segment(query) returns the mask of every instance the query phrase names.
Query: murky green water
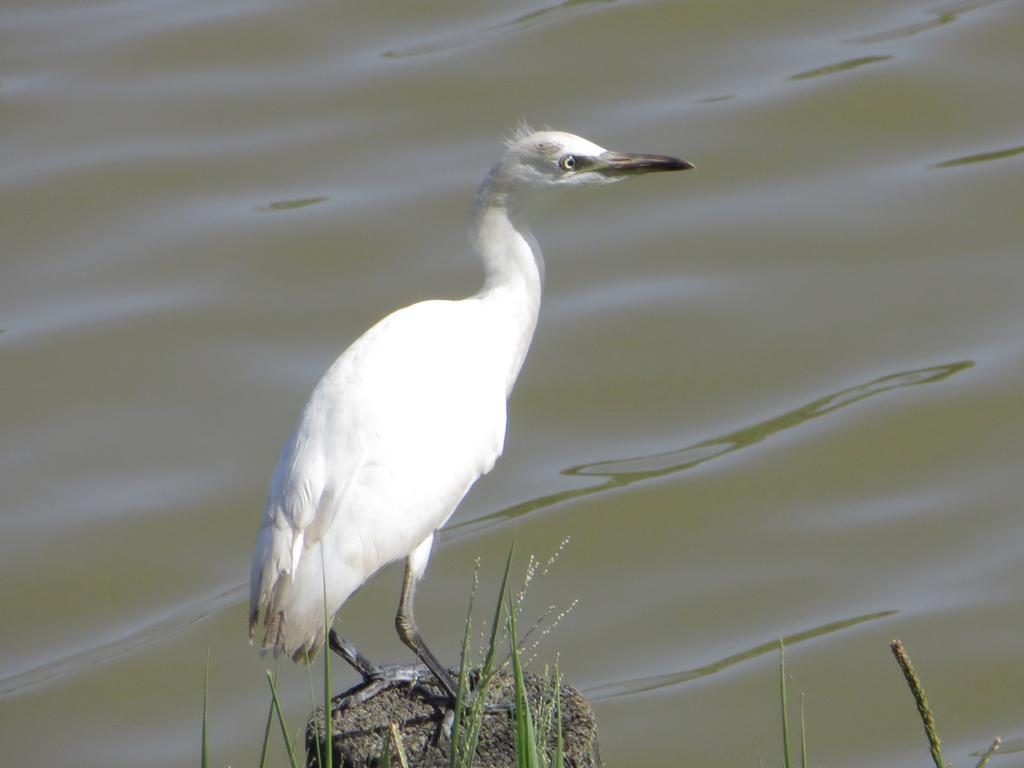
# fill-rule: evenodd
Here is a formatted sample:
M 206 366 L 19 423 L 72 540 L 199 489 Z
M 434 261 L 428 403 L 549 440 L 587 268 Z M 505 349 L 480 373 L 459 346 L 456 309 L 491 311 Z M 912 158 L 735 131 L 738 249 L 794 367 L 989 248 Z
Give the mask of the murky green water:
M 421 590 L 417 614 L 436 651 L 454 660 L 475 556 L 492 579 L 517 525 L 521 551 L 546 556 L 572 535 L 553 572 L 534 587 L 531 611 L 579 602 L 541 649 L 595 699 L 608 765 L 778 765 L 775 639 L 790 637 L 791 691 L 804 691 L 814 764 L 920 766 L 928 759 L 915 712 L 885 643 L 902 637 L 924 678 L 952 763 L 962 766 L 997 733 L 1011 740 L 1001 766 L 1023 765 L 1024 528 L 1019 490 L 1024 441 L 1024 5 L 1020 1 L 712 3 L 594 2 L 364 6 L 276 0 L 14 1 L 0 9 L 0 232 L 0 381 L 4 398 L 0 445 L 0 736 L 5 764 L 184 765 L 198 762 L 202 667 L 210 648 L 212 757 L 216 765 L 254 765 L 266 710 L 265 661 L 245 644 L 244 586 L 262 500 L 277 453 L 311 387 L 336 354 L 383 313 L 423 297 L 468 294 L 480 280 L 462 231 L 474 187 L 500 151 L 500 139 L 521 117 L 579 133 L 609 147 L 683 155 L 699 169 L 561 199 L 535 228 L 549 261 L 545 303 L 534 347 L 512 401 L 506 455 L 455 515 Z M 399 572 L 384 572 L 344 608 L 338 625 L 374 657 L 406 660 L 391 626 Z M 297 729 L 309 711 L 306 674 L 290 665 L 281 670 L 289 720 Z

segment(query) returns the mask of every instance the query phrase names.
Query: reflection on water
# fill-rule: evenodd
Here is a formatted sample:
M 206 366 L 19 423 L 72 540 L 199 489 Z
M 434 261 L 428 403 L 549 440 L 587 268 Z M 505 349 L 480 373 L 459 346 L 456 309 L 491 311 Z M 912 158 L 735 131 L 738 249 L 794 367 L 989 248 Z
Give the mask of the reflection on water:
M 272 202 L 266 205 L 256 208 L 260 212 L 269 212 L 285 210 L 293 210 L 318 204 L 330 199 L 326 196 L 313 197 L 290 200 Z
M 426 43 L 399 49 L 387 50 L 382 56 L 388 58 L 404 58 L 452 50 L 498 36 L 504 32 L 523 31 L 545 20 L 554 20 L 579 10 L 580 6 L 592 5 L 596 3 L 607 4 L 616 2 L 616 0 L 566 0 L 561 3 L 524 14 L 510 20 L 469 32 L 463 33 Z
M 564 502 L 614 490 L 635 483 L 690 470 L 704 463 L 756 444 L 778 433 L 875 396 L 903 388 L 940 382 L 975 365 L 971 360 L 882 376 L 866 383 L 849 387 L 772 418 L 733 432 L 672 451 L 631 458 L 578 465 L 561 471 L 565 476 L 606 478 L 605 482 L 595 486 L 569 490 L 531 500 L 483 517 L 445 528 L 445 538 L 462 536 L 520 516 Z M 228 607 L 243 599 L 247 585 L 240 584 L 202 601 L 183 606 L 146 624 L 131 633 L 48 662 L 44 665 L 0 680 L 0 698 L 112 660 L 158 639 L 182 632 L 206 616 Z M 890 614 L 883 613 L 849 619 L 785 638 L 787 644 Z M 710 666 L 703 669 L 650 679 L 660 681 L 652 688 L 668 685 L 715 671 Z M 769 644 L 711 665 L 716 669 L 765 652 L 776 646 Z M 642 687 L 606 694 L 611 695 L 650 689 Z M 629 685 L 647 685 L 651 680 L 643 680 Z
M 698 668 L 648 677 L 623 680 L 590 688 L 584 692 L 590 700 L 617 698 L 663 688 L 706 677 L 748 660 L 779 650 L 780 640 L 772 640 L 736 654 L 731 655 Z M 896 614 L 895 610 L 887 610 L 863 615 L 828 623 L 781 638 L 782 644 L 789 646 L 865 623 L 878 620 Z
M 248 591 L 248 584 L 242 584 L 198 602 L 186 604 L 152 620 L 129 633 L 106 642 L 95 644 L 61 657 L 49 659 L 43 664 L 28 670 L 0 679 L 0 698 L 8 698 L 27 691 L 40 685 L 77 675 L 89 669 L 128 655 L 158 640 L 166 640 L 182 634 L 205 618 L 237 604 L 244 599 Z
M 939 162 L 930 167 L 939 169 L 971 164 L 1012 157 L 1024 153 L 1024 146 L 1020 146 L 970 155 Z
M 774 635 L 897 606 L 901 613 L 860 627 L 914 637 L 935 684 L 954 690 L 967 672 L 961 733 L 982 733 L 1019 710 L 1021 609 L 1012 585 L 1024 581 L 1019 491 L 1021 365 L 1018 181 L 1013 173 L 1024 159 L 1024 102 L 1019 96 L 1021 2 L 798 3 L 782 17 L 756 2 L 695 7 L 596 0 L 530 0 L 508 7 L 442 3 L 398 18 L 384 6 L 188 0 L 152 3 L 28 0 L 0 23 L 18 30 L 4 42 L 1 190 L 7 224 L 0 294 L 0 377 L 7 405 L 0 447 L 0 600 L 6 625 L 0 645 L 0 741 L 10 765 L 58 762 L 70 753 L 80 765 L 180 766 L 194 757 L 201 715 L 201 670 L 207 647 L 216 649 L 213 762 L 248 765 L 266 714 L 261 663 L 240 635 L 251 534 L 276 446 L 321 357 L 348 325 L 426 293 L 447 294 L 466 282 L 463 237 L 438 224 L 476 174 L 465 162 L 522 115 L 668 146 L 685 138 L 707 161 L 693 189 L 654 183 L 590 198 L 578 226 L 556 214 L 549 223 L 566 250 L 560 273 L 606 343 L 578 343 L 574 313 L 548 315 L 548 365 L 572 353 L 572 377 L 552 368 L 541 396 L 572 399 L 574 380 L 617 392 L 651 431 L 628 444 L 587 432 L 544 443 L 545 424 L 534 423 L 531 463 L 551 475 L 541 491 L 505 475 L 491 491 L 520 504 L 443 535 L 475 536 L 471 549 L 504 550 L 506 517 L 534 542 L 564 535 L 560 514 L 612 516 L 614 493 L 654 492 L 644 514 L 660 512 L 659 553 L 683 541 L 696 521 L 672 503 L 684 484 L 701 498 L 702 559 L 653 557 L 646 539 L 622 547 L 619 524 L 593 531 L 574 547 L 564 592 L 605 610 L 576 615 L 572 656 L 583 686 L 643 674 L 593 691 L 597 696 L 631 696 L 601 723 L 610 761 L 664 767 L 679 762 L 678 706 L 698 685 L 663 687 L 765 652 L 704 682 L 729 678 L 738 698 L 686 712 L 687 751 L 712 753 L 727 727 L 730 755 L 753 755 L 760 712 L 738 715 L 764 684 L 756 669 L 775 659 Z M 699 566 L 704 597 L 687 610 L 687 626 L 741 616 L 651 668 L 607 671 L 605 650 L 588 640 L 624 627 L 673 652 L 660 589 Z M 715 390 L 713 371 L 734 366 L 736 355 L 756 357 L 779 400 L 698 431 L 656 417 L 680 406 L 679 381 L 701 388 L 713 414 L 737 402 L 766 402 L 760 374 Z M 806 540 L 770 523 L 765 504 L 813 515 L 827 544 L 809 596 L 786 590 Z M 903 695 L 873 699 L 874 763 L 910 768 L 917 736 L 874 726 L 907 707 Z M 699 370 L 653 343 L 632 346 L 643 381 L 608 365 L 609 348 L 655 338 L 695 333 Z M 773 537 L 747 537 L 743 566 L 772 577 L 754 600 L 733 571 L 739 509 Z M 860 670 L 877 653 L 839 622 L 817 643 L 840 646 L 844 662 Z M 786 626 L 750 636 L 748 607 L 766 610 L 788 599 Z M 837 716 L 855 722 L 874 679 L 852 677 Z M 464 609 L 441 596 L 433 604 L 440 637 L 460 629 Z M 437 558 L 432 592 L 464 583 L 464 564 Z M 797 362 L 811 357 L 841 378 L 812 390 Z M 304 722 L 310 705 L 297 669 L 286 717 Z M 582 423 L 605 419 L 599 395 L 572 403 Z M 632 245 L 651 279 L 637 283 L 617 256 Z M 862 744 L 837 749 L 828 764 L 863 764 Z M 387 627 L 373 619 L 361 640 L 395 644 Z M 715 287 L 678 301 L 675 286 L 684 278 Z M 332 253 L 297 270 L 281 253 Z M 877 602 L 879 582 L 902 584 L 898 602 Z M 618 551 L 631 570 L 625 586 L 607 564 Z M 914 557 L 900 557 L 901 533 L 914 535 Z M 978 737 L 950 755 L 965 766 Z M 387 254 L 434 253 L 399 264 Z M 822 466 L 808 483 L 808 454 Z
M 798 73 L 789 77 L 789 80 L 798 80 L 809 79 L 847 71 L 861 67 L 870 64 L 889 60 L 894 57 L 887 55 L 880 55 L 876 56 L 868 56 L 851 59 Z
M 461 534 L 483 528 L 505 519 L 514 518 L 567 501 L 613 490 L 635 483 L 689 470 L 709 461 L 761 442 L 778 433 L 872 397 L 898 389 L 925 384 L 937 383 L 974 366 L 973 361 L 962 361 L 888 375 L 838 391 L 780 415 L 719 437 L 711 438 L 677 450 L 638 457 L 606 461 L 575 466 L 562 471 L 563 476 L 606 477 L 606 482 L 596 486 L 567 490 L 521 503 L 492 514 L 449 527 L 448 532 L 457 531 Z
M 866 44 L 882 42 L 907 37 L 951 23 L 968 12 L 995 4 L 1005 0 L 968 0 L 939 8 L 931 12 L 936 18 L 925 21 L 903 26 L 890 30 L 849 39 L 844 42 L 851 44 Z

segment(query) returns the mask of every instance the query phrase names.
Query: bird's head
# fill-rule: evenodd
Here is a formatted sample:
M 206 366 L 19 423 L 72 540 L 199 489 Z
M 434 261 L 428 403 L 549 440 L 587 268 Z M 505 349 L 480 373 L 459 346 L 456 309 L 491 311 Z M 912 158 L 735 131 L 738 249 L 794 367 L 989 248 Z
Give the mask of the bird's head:
M 538 189 L 563 189 L 606 184 L 645 173 L 692 169 L 692 163 L 669 156 L 611 151 L 577 135 L 559 131 L 533 131 L 523 126 L 507 142 L 507 149 L 501 162 L 491 172 L 490 181 L 498 187 L 512 194 Z

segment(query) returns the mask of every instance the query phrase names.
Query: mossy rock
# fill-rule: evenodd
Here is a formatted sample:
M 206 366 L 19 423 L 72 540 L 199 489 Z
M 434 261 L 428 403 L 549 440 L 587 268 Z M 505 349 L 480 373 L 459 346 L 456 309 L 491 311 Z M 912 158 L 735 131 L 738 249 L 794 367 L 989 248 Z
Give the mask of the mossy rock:
M 333 767 L 338 768 L 376 768 L 392 724 L 397 727 L 410 768 L 447 768 L 449 764 L 450 734 L 452 714 L 437 683 L 432 678 L 414 683 L 396 683 L 369 699 L 353 706 L 343 705 L 355 688 L 332 699 Z M 567 768 L 600 768 L 596 720 L 590 706 L 577 689 L 562 683 L 560 691 L 564 764 Z M 514 722 L 510 710 L 485 713 L 473 764 L 474 768 L 512 768 L 515 764 L 515 745 Z M 319 768 L 316 734 L 323 733 L 323 707 L 314 712 L 306 731 L 307 767 Z M 535 710 L 539 702 L 551 700 L 550 684 L 543 677 L 526 673 L 525 680 L 531 707 Z M 511 678 L 503 675 L 492 683 L 487 699 L 493 704 L 511 703 L 513 694 Z M 555 736 L 553 722 L 548 737 L 548 755 L 553 752 Z M 391 765 L 400 765 L 394 755 Z

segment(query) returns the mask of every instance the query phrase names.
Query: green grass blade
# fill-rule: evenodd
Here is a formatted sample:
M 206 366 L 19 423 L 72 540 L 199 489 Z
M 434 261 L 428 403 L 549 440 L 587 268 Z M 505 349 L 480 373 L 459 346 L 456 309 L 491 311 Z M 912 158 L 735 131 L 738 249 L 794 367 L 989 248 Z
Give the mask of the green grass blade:
M 268 671 L 267 676 L 270 686 L 274 710 L 278 720 L 289 757 L 289 763 L 292 768 L 300 768 L 295 755 L 295 751 L 283 713 L 281 709 L 275 681 L 270 672 Z
M 208 647 L 204 674 L 203 693 L 202 731 L 201 736 L 201 764 L 202 768 L 208 768 L 208 692 L 210 652 Z
M 460 755 L 464 752 L 463 735 L 463 712 L 466 698 L 469 690 L 469 675 L 472 615 L 475 593 L 475 589 L 471 592 L 467 612 L 463 642 L 460 659 L 460 667 L 452 728 L 449 757 L 449 768 L 457 768 L 460 764 Z M 472 761 L 472 754 L 467 759 Z
M 476 749 L 485 713 L 489 687 L 497 671 L 495 663 L 498 653 L 498 635 L 502 622 L 502 613 L 508 593 L 508 585 L 517 536 L 515 532 L 507 557 L 497 598 L 484 661 L 480 669 L 474 700 L 467 719 L 468 727 L 464 740 L 465 747 L 460 760 L 461 768 L 470 768 Z
M 805 694 L 801 693 L 800 700 L 800 726 L 801 748 L 801 768 L 808 768 L 808 757 L 806 737 L 805 705 L 804 696 Z
M 509 577 L 517 539 L 517 531 L 515 531 L 509 550 L 496 604 L 492 623 L 487 655 L 484 664 L 484 668 L 490 668 L 493 664 L 497 647 L 497 636 L 498 630 L 501 625 L 501 612 L 506 599 Z M 513 636 L 513 645 L 516 640 Z
M 315 718 L 316 701 L 315 700 L 315 688 L 313 680 L 311 663 L 308 656 L 308 652 L 304 652 L 304 659 L 309 685 L 309 690 L 311 706 L 311 711 L 314 715 L 313 720 L 315 732 L 314 739 L 314 745 L 318 766 L 323 766 L 322 753 L 320 745 L 320 730 L 316 723 Z
M 512 597 L 509 595 L 508 615 L 510 642 L 512 649 L 512 658 L 514 677 L 516 767 L 519 768 L 540 768 L 536 738 L 529 704 L 518 646 L 518 632 L 515 607 L 512 603 Z
M 386 733 L 381 748 L 381 752 L 378 761 L 378 768 L 391 768 L 392 764 L 391 757 L 391 737 L 390 733 Z
M 468 726 L 463 738 L 464 747 L 459 764 L 462 768 L 471 768 L 475 755 L 484 718 L 488 691 L 494 676 L 492 671 L 488 671 L 485 675 L 482 669 L 478 684 L 474 694 L 473 704 L 468 713 L 464 718 L 464 723 Z
M 556 729 L 556 740 L 553 758 L 552 768 L 564 768 L 564 753 L 563 734 L 562 713 L 560 703 L 560 699 L 561 677 L 556 663 L 554 672 Z
M 326 570 L 323 557 L 323 548 L 321 547 L 324 622 L 322 651 L 324 659 L 324 684 L 323 688 L 324 698 L 324 747 L 323 762 L 318 764 L 323 768 L 333 768 L 333 727 L 331 682 L 329 633 L 330 629 L 327 603 Z
M 780 657 L 780 691 L 782 718 L 783 765 L 787 768 L 791 768 L 790 747 L 788 713 L 785 667 L 784 650 L 784 643 L 780 639 L 779 643 Z
M 265 768 L 269 744 L 270 735 L 274 711 L 273 700 L 268 706 L 268 712 L 261 747 L 259 764 L 259 768 Z M 275 683 L 276 685 L 277 670 L 275 667 Z

